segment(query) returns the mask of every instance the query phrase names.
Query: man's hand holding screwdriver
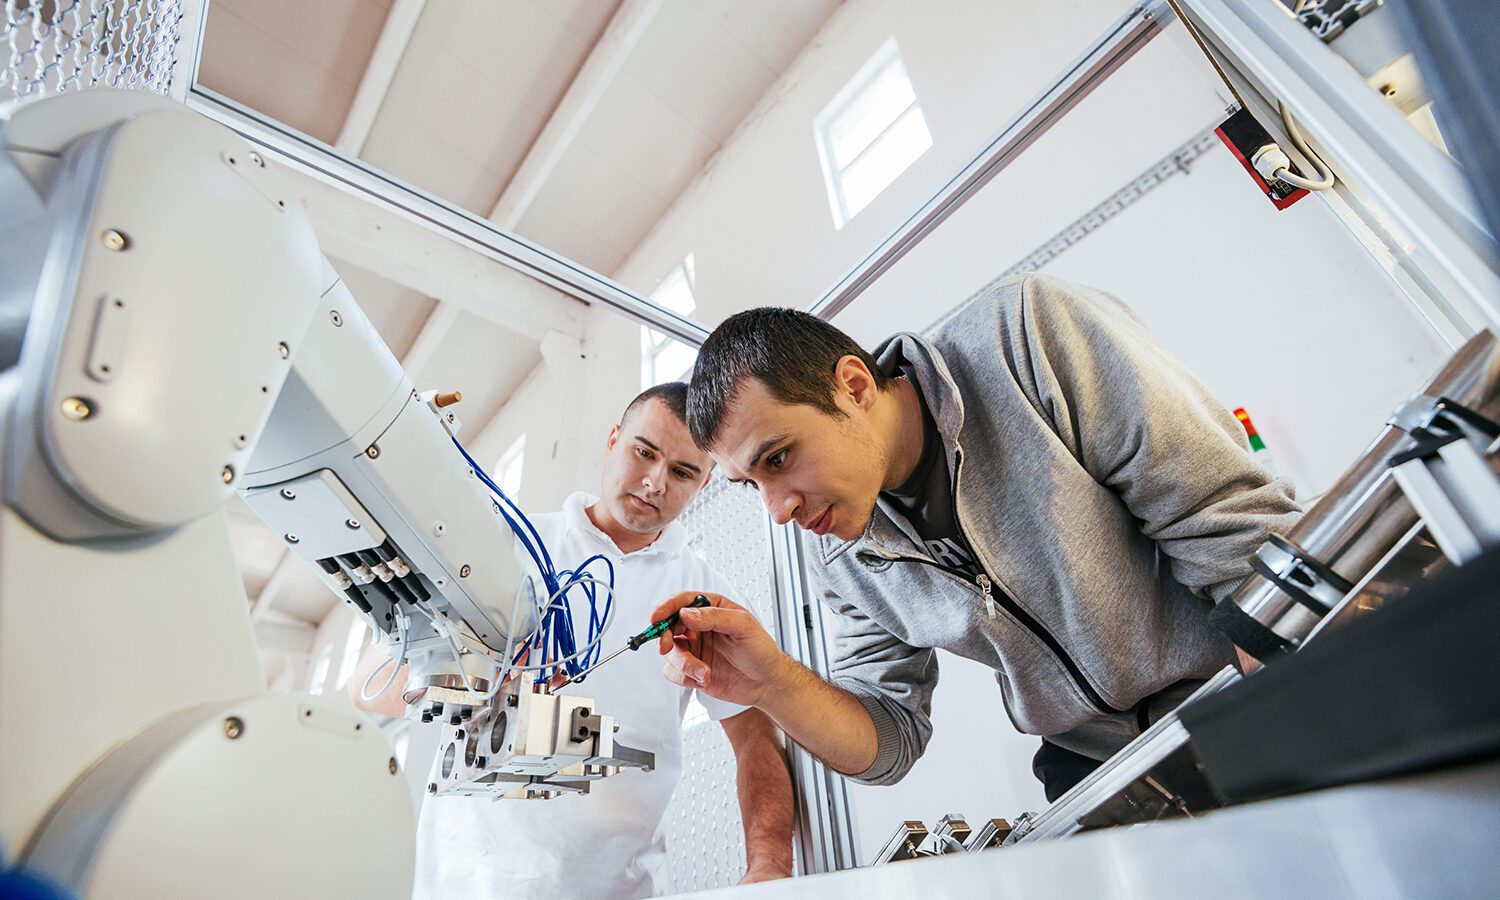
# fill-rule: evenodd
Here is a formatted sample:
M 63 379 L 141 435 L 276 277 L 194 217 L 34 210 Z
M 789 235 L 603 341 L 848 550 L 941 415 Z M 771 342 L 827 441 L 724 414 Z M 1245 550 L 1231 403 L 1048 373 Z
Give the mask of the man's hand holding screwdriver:
M 699 690 L 713 698 L 748 706 L 761 706 L 763 700 L 788 673 L 788 669 L 801 668 L 779 648 L 753 615 L 741 606 L 721 595 L 685 592 L 673 596 L 655 608 L 651 615 L 652 621 L 659 621 L 675 613 L 679 616 L 677 624 L 658 638 L 659 653 L 669 656 L 662 673 L 673 684 Z M 690 604 L 696 596 L 708 596 L 711 606 L 694 608 Z
M 659 652 L 668 657 L 662 672 L 670 683 L 699 690 L 714 698 L 759 708 L 773 719 L 789 737 L 839 772 L 853 774 L 866 771 L 876 759 L 877 737 L 873 720 L 855 695 L 826 682 L 785 654 L 749 611 L 719 594 L 706 594 L 712 604 L 705 608 L 689 608 L 697 592 L 685 592 L 671 597 L 652 612 L 653 622 L 679 612 L 678 624 L 658 639 Z

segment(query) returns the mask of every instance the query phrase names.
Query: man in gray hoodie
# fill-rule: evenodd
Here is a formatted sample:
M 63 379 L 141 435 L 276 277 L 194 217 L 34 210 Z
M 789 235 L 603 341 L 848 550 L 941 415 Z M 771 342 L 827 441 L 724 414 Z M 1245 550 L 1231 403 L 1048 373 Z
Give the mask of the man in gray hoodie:
M 713 597 L 713 609 L 682 609 L 681 625 L 661 642 L 667 679 L 731 702 L 760 707 L 792 738 L 839 772 L 869 784 L 898 782 L 921 755 L 931 733 L 930 704 L 938 673 L 934 648 L 942 648 L 994 668 L 1006 711 L 1018 729 L 1044 738 L 1033 767 L 1052 800 L 1235 658 L 1234 646 L 1209 623 L 1209 611 L 1250 573 L 1249 558 L 1270 532 L 1288 529 L 1300 512 L 1287 481 L 1274 479 L 1253 460 L 1241 426 L 1187 369 L 1163 350 L 1125 305 L 1103 293 L 1037 275 L 988 287 L 928 340 L 898 333 L 870 354 L 830 324 L 796 311 L 768 307 L 735 315 L 718 327 L 700 351 L 687 403 L 691 434 L 731 479 L 757 489 L 772 517 L 817 534 L 809 572 L 822 601 L 834 612 L 830 681 L 824 681 L 786 656 L 750 615 L 726 597 Z M 693 594 L 682 594 L 658 606 L 653 621 L 687 605 Z

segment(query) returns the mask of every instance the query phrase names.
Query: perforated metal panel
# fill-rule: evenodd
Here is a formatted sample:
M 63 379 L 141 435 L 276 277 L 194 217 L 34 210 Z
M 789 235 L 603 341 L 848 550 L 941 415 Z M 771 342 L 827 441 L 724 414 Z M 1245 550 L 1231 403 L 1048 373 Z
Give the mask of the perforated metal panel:
M 684 892 L 733 885 L 743 876 L 745 862 L 745 848 L 736 790 L 734 757 L 721 726 L 690 711 L 684 730 L 684 773 L 666 813 L 668 851 L 666 888 L 671 892 Z M 736 587 L 735 600 L 753 611 L 774 632 L 772 561 L 764 509 L 757 494 L 741 486 L 731 485 L 718 473 L 680 519 L 689 534 L 689 547 Z
M 181 0 L 6 0 L 0 37 L 0 104 L 62 92 L 101 86 L 138 89 L 164 94 L 169 89 L 183 15 Z

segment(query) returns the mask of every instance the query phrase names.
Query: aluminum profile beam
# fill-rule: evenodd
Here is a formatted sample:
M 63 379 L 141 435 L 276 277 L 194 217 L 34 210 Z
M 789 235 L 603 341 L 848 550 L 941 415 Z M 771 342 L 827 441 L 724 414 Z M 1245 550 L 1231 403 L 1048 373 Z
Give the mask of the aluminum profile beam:
M 1165 0 L 1148 0 L 1132 7 L 1046 88 L 1003 127 L 927 201 L 806 310 L 822 318 L 831 319 L 851 303 L 938 226 L 1023 153 L 1064 116 L 1176 18 Z
M 818 874 L 857 867 L 857 837 L 846 780 L 795 743 L 787 741 L 787 750 L 798 807 L 794 837 L 798 875 Z M 810 595 L 806 579 L 803 550 L 797 530 L 792 525 L 776 525 L 768 515 L 763 518 L 771 548 L 776 641 L 783 651 L 824 679 L 829 675 L 827 639 L 824 629 L 822 604 Z
M 201 52 L 204 41 L 209 4 L 210 0 L 180 0 L 179 37 L 173 53 L 173 67 L 168 96 L 180 102 L 184 101 L 197 81 Z
M 238 132 L 268 158 L 360 198 L 373 205 L 417 223 L 457 243 L 587 303 L 609 306 L 627 317 L 696 348 L 707 338 L 709 330 L 697 321 L 674 312 L 577 263 L 544 248 L 486 220 L 332 148 L 196 83 L 185 99 L 186 106 Z

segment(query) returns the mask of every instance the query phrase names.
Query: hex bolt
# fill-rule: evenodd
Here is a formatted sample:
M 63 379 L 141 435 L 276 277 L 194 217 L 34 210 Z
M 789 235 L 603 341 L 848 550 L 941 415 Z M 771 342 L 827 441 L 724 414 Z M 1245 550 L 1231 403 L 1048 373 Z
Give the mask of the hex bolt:
M 128 241 L 124 234 L 117 230 L 113 229 L 106 229 L 101 236 L 101 240 L 106 249 L 117 252 L 125 250 L 128 245 Z
M 282 359 L 288 359 L 290 354 L 290 349 L 287 343 L 283 341 L 278 343 L 278 351 Z
M 93 411 L 88 402 L 82 398 L 76 397 L 68 397 L 62 403 L 61 409 L 65 417 L 75 421 L 81 421 L 90 417 Z
M 293 533 L 287 533 L 283 536 L 287 543 L 295 544 L 299 542 L 299 539 L 297 535 Z
M 294 500 L 296 496 L 295 492 L 289 488 L 284 488 L 279 492 L 281 497 L 287 500 Z
M 230 484 L 234 480 L 235 474 L 234 469 L 232 465 L 225 465 L 221 470 L 221 478 L 225 484 Z
M 397 760 L 395 757 L 390 757 L 388 764 L 388 770 L 391 775 L 395 775 L 398 774 L 399 768 Z
M 343 319 L 340 313 L 336 310 L 330 310 L 330 318 L 334 327 L 341 327 L 343 323 Z
M 427 787 L 428 794 L 436 794 L 438 788 L 438 784 L 430 782 Z
M 226 737 L 231 740 L 236 740 L 244 733 L 244 723 L 239 717 L 229 717 L 224 720 L 223 727 L 223 732 Z
M 365 452 L 367 457 L 371 459 L 377 459 L 380 455 L 380 451 L 377 445 L 371 445 Z

